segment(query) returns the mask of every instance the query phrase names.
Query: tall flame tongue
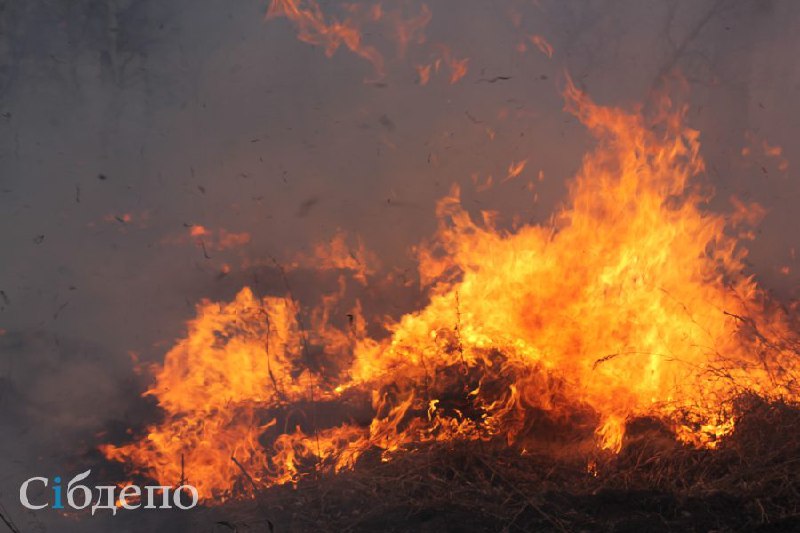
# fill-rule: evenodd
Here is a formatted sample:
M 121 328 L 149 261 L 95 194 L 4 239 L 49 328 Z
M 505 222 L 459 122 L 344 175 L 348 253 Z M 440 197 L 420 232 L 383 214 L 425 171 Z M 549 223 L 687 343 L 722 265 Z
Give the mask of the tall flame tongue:
M 438 203 L 440 228 L 435 241 L 420 252 L 421 277 L 430 287 L 430 304 L 392 324 L 389 340 L 368 339 L 358 309 L 348 332 L 327 325 L 328 306 L 315 312 L 309 328 L 301 326 L 292 296 L 257 298 L 245 287 L 231 303 L 201 302 L 184 338 L 166 356 L 150 391 L 166 414 L 162 423 L 149 427 L 147 436 L 127 445 L 103 445 L 105 456 L 133 465 L 133 470 L 172 485 L 186 475 L 205 498 L 223 499 L 265 485 L 294 481 L 310 470 L 350 468 L 367 449 L 381 450 L 385 460 L 414 443 L 455 439 L 508 441 L 509 445 L 528 446 L 545 435 L 568 429 L 569 438 L 616 452 L 622 445 L 626 419 L 654 415 L 669 423 L 684 443 L 711 447 L 734 426 L 726 407 L 744 389 L 768 396 L 798 397 L 793 387 L 797 344 L 786 314 L 769 306 L 763 293 L 743 271 L 744 254 L 725 230 L 743 216 L 727 218 L 701 210 L 708 198 L 687 184 L 702 171 L 697 132 L 682 126 L 683 111 L 675 111 L 666 98 L 653 117 L 595 105 L 568 80 L 565 94 L 566 106 L 599 140 L 569 188 L 569 203 L 545 226 L 530 225 L 510 233 L 473 221 L 459 203 L 458 189 Z M 325 345 L 326 359 L 339 362 L 340 369 L 312 363 L 311 345 Z M 347 413 L 325 426 L 320 406 L 339 406 Z

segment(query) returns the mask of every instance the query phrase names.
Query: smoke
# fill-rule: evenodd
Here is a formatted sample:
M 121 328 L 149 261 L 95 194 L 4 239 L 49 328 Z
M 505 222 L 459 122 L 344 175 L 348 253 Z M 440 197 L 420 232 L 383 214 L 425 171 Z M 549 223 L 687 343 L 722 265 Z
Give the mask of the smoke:
M 497 210 L 500 227 L 547 219 L 564 197 L 565 186 L 591 141 L 576 120 L 563 112 L 559 87 L 565 71 L 598 102 L 620 106 L 644 101 L 676 70 L 686 79 L 690 126 L 701 131 L 702 150 L 716 197 L 710 209 L 731 210 L 731 195 L 768 209 L 755 240 L 748 243 L 753 274 L 782 298 L 797 297 L 800 276 L 795 256 L 800 188 L 794 176 L 799 141 L 796 96 L 800 73 L 794 68 L 800 5 L 790 2 L 698 1 L 485 2 L 474 0 L 428 2 L 432 15 L 423 44 L 411 44 L 401 59 L 386 36 L 367 34 L 386 55 L 386 77 L 379 83 L 364 83 L 373 73 L 369 62 L 342 49 L 328 59 L 320 48 L 299 41 L 290 20 L 264 20 L 265 2 L 34 0 L 0 4 L 0 205 L 5 215 L 0 230 L 0 356 L 0 446 L 3 450 L 0 501 L 23 530 L 67 527 L 48 513 L 28 513 L 16 502 L 20 482 L 34 475 L 72 475 L 94 460 L 95 435 L 141 424 L 140 394 L 149 378 L 134 373 L 135 362 L 160 361 L 201 297 L 229 298 L 245 283 L 269 293 L 285 291 L 270 258 L 285 264 L 341 231 L 361 237 L 387 270 L 414 276 L 411 247 L 435 230 L 434 204 L 455 182 L 462 185 L 465 207 L 472 211 Z M 467 75 L 453 85 L 443 73 L 422 86 L 415 65 L 429 59 L 441 44 L 469 61 Z M 378 291 L 366 313 L 398 313 L 413 307 L 415 294 L 404 294 L 395 308 L 387 309 L 396 294 Z M 300 273 L 293 283 L 309 300 L 334 282 Z M 531 35 L 542 36 L 554 49 L 550 59 L 531 43 Z M 520 175 L 502 183 L 511 164 L 528 161 Z M 106 521 L 86 519 L 76 529 L 108 528 Z M 228 246 L 225 234 L 249 236 Z M 324 2 L 323 12 L 337 12 L 335 2 Z M 198 225 L 208 230 L 204 236 L 191 235 Z

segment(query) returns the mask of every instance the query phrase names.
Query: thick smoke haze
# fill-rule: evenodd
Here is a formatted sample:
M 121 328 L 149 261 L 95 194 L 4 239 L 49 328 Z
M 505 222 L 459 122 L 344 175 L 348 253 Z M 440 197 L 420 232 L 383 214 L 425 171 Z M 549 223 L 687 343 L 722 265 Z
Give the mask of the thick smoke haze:
M 142 519 L 153 530 L 193 529 L 185 516 L 128 511 L 127 516 L 61 519 L 52 510 L 29 512 L 18 503 L 19 483 L 34 475 L 69 477 L 92 466 L 98 473 L 123 475 L 103 468 L 95 446 L 154 415 L 153 407 L 139 397 L 150 381 L 136 364 L 160 362 L 201 298 L 230 299 L 243 284 L 280 295 L 284 290 L 271 258 L 286 264 L 342 231 L 377 255 L 384 270 L 414 274 L 413 246 L 436 231 L 435 203 L 457 183 L 469 211 L 496 210 L 499 227 L 545 222 L 565 199 L 566 185 L 592 142 L 581 123 L 564 111 L 561 93 L 566 73 L 598 103 L 631 107 L 665 88 L 688 105 L 688 125 L 699 130 L 708 183 L 717 191 L 709 209 L 732 211 L 731 197 L 761 204 L 767 211 L 748 247 L 753 275 L 783 301 L 800 296 L 800 266 L 794 256 L 800 247 L 800 186 L 796 177 L 800 139 L 799 3 L 789 0 L 430 1 L 431 20 L 423 44 L 412 43 L 401 58 L 390 36 L 365 31 L 364 39 L 382 51 L 387 75 L 376 83 L 370 63 L 343 48 L 328 58 L 322 48 L 299 41 L 294 25 L 284 18 L 264 19 L 269 4 L 261 1 L 32 0 L 0 2 L 0 415 L 0 504 L 23 531 L 142 531 Z M 467 76 L 452 85 L 443 71 L 422 86 L 415 68 L 441 44 L 469 60 Z M 376 314 L 410 311 L 417 296 L 377 292 L 367 298 Z M 299 294 L 310 296 L 331 288 L 323 281 L 299 271 L 292 280 Z M 553 47 L 552 59 L 532 45 L 529 35 L 542 35 Z M 510 164 L 528 161 L 520 176 L 505 180 Z M 341 14 L 340 3 L 320 2 L 324 13 Z M 419 12 L 420 2 L 396 2 L 409 13 Z

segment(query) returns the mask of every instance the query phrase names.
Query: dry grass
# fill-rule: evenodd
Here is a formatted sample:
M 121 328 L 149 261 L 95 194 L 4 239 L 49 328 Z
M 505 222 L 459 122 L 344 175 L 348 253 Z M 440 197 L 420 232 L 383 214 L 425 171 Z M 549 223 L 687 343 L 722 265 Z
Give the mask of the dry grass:
M 420 531 L 800 531 L 800 409 L 779 401 L 768 402 L 755 397 L 743 397 L 736 403 L 739 416 L 734 433 L 720 442 L 717 450 L 697 450 L 678 444 L 657 420 L 632 421 L 624 448 L 619 455 L 564 454 L 551 451 L 525 452 L 502 443 L 460 442 L 422 446 L 400 455 L 390 462 L 382 462 L 375 456 L 365 457 L 354 471 L 303 478 L 295 488 L 286 486 L 264 490 L 255 501 L 240 502 L 209 510 L 199 518 L 219 531 L 268 531 L 268 518 L 276 531 Z M 596 476 L 586 466 L 592 459 L 596 465 Z

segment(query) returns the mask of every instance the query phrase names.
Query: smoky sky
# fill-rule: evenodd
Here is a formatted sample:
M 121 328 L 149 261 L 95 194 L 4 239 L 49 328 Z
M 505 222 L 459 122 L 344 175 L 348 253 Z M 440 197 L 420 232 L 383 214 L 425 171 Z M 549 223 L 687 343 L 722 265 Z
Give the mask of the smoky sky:
M 711 209 L 730 210 L 730 196 L 762 204 L 768 211 L 748 247 L 750 268 L 761 284 L 783 300 L 799 296 L 800 274 L 792 250 L 800 248 L 800 187 L 795 177 L 800 133 L 799 4 L 791 0 L 582 0 L 428 1 L 432 16 L 424 40 L 399 57 L 392 39 L 373 28 L 364 34 L 386 57 L 386 76 L 377 83 L 364 83 L 374 74 L 368 62 L 342 48 L 328 58 L 322 48 L 299 41 L 293 23 L 283 18 L 266 21 L 264 1 L 29 0 L 0 2 L 0 324 L 0 502 L 23 531 L 140 530 L 126 518 L 96 518 L 66 525 L 48 512 L 28 513 L 18 502 L 19 483 L 33 475 L 73 475 L 92 465 L 99 432 L 140 422 L 139 397 L 149 378 L 134 373 L 132 359 L 159 362 L 202 297 L 229 299 L 271 258 L 285 261 L 342 231 L 361 238 L 386 270 L 414 271 L 412 247 L 436 231 L 435 202 L 458 183 L 468 211 L 496 210 L 500 226 L 544 222 L 565 199 L 566 184 L 593 143 L 582 124 L 564 111 L 561 94 L 565 73 L 601 104 L 631 107 L 664 87 L 663 77 L 679 71 L 687 83 L 688 125 L 699 130 L 707 171 L 702 178 L 717 191 Z M 413 65 L 441 43 L 469 61 L 467 76 L 452 85 L 442 73 L 422 87 Z M 475 185 L 491 175 L 500 182 L 511 163 L 528 160 L 523 176 L 483 191 Z M 555 51 L 550 59 L 525 40 L 530 35 L 544 36 Z M 199 224 L 212 233 L 202 247 L 189 234 Z M 298 276 L 297 291 L 314 293 L 314 281 Z M 221 231 L 250 239 L 225 247 Z M 341 3 L 319 2 L 325 13 L 341 13 Z M 421 4 L 410 0 L 396 3 L 413 14 Z M 261 292 L 277 291 L 268 275 Z M 535 197 L 525 183 L 536 178 Z

